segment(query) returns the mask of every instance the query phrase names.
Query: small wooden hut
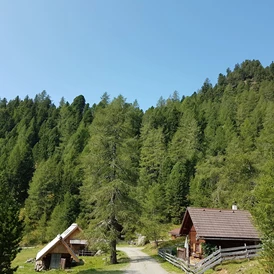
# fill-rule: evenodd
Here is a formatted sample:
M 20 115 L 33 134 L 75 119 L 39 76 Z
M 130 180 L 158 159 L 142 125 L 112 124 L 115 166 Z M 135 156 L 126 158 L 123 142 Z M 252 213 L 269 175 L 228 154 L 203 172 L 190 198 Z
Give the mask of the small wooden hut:
M 78 239 L 77 237 L 82 231 L 80 227 L 74 222 L 70 227 L 61 234 L 58 235 L 41 250 L 37 253 L 36 260 L 36 265 L 35 270 L 39 271 L 43 269 L 51 269 L 64 268 L 70 266 L 73 260 L 77 263 L 80 261 L 77 255 L 79 251 L 85 248 L 87 244 L 87 241 Z

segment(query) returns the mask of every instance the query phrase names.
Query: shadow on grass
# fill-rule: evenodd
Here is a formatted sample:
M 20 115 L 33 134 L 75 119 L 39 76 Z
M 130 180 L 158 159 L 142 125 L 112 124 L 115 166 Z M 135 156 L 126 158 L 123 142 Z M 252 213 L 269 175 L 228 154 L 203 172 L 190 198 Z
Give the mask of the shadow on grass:
M 101 268 L 100 265 L 97 269 L 95 265 L 95 267 L 84 270 L 80 270 L 77 274 L 104 274 L 121 274 L 125 273 L 130 274 L 136 274 L 139 272 L 128 270 L 111 269 L 107 269 L 104 267 Z M 112 265 L 115 266 L 116 266 L 116 268 L 124 269 L 126 268 L 126 264 L 130 261 L 128 257 L 121 257 L 117 260 L 119 260 L 118 264 Z M 107 263 L 106 262 L 106 267 L 111 266 L 111 264 Z M 120 268 L 119 266 L 120 264 Z
M 98 273 L 103 274 L 101 273 L 110 274 L 122 274 L 123 272 L 124 271 L 116 270 L 105 270 L 101 269 L 103 270 L 97 269 L 99 270 L 93 269 L 89 269 L 87 270 L 79 271 L 78 274 L 100 274 Z
M 108 274 L 124 274 L 122 273 L 131 274 L 138 274 L 141 272 L 134 270 L 123 270 L 125 271 L 117 270 L 111 270 L 107 271 L 105 270 L 101 270 L 89 269 L 91 270 L 87 270 L 78 272 L 78 274 L 103 274 L 101 273 Z

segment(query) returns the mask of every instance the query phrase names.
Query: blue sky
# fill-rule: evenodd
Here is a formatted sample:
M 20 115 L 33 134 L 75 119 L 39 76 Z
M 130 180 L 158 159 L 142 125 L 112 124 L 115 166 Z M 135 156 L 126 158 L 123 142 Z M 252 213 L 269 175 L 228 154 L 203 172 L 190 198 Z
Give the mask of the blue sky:
M 14 99 L 18 95 L 23 99 L 27 94 L 32 98 L 45 89 L 57 106 L 62 96 L 69 102 L 82 93 L 89 104 L 98 103 L 103 93 L 107 92 L 112 98 L 122 94 L 130 103 L 137 99 L 140 106 L 144 110 L 157 103 L 160 96 L 166 99 L 176 90 L 182 95 L 190 95 L 201 87 L 206 78 L 215 83 L 219 73 L 225 73 L 228 67 L 233 68 L 236 63 L 240 63 L 247 59 L 258 59 L 265 67 L 274 61 L 274 23 L 273 19 L 274 1 L 242 0 L 223 1 L 217 0 L 165 0 L 81 0 L 77 1 L 63 0 L 0 0 L 0 98 Z

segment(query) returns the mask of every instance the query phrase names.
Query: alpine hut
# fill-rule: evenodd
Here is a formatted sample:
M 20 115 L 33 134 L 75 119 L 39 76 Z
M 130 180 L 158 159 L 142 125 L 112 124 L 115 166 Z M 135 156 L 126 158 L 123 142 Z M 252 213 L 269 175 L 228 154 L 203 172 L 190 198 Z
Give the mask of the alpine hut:
M 244 245 L 254 245 L 260 243 L 259 233 L 253 224 L 251 214 L 245 210 L 238 210 L 234 205 L 233 209 L 229 210 L 205 208 L 200 208 L 188 207 L 186 210 L 179 233 L 182 236 L 186 236 L 188 241 L 188 248 L 190 256 L 200 257 L 203 253 L 203 244 L 211 244 L 209 245 L 223 248 L 236 247 Z
M 42 249 L 37 253 L 35 270 L 39 271 L 45 269 L 51 269 L 64 268 L 71 265 L 71 262 L 74 261 L 77 263 L 80 261 L 77 255 L 81 249 L 85 248 L 88 242 L 84 240 L 79 240 L 77 237 L 82 231 L 80 227 L 74 222 L 70 227 L 66 229 L 63 233 L 58 235 Z

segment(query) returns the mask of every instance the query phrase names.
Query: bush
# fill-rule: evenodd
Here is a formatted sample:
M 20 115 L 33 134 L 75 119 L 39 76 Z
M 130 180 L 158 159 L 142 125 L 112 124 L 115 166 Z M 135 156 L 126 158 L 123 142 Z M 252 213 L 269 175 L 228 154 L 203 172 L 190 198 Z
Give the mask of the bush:
M 202 246 L 203 252 L 206 258 L 208 256 L 214 252 L 218 249 L 217 246 L 214 245 L 209 243 L 202 243 Z

